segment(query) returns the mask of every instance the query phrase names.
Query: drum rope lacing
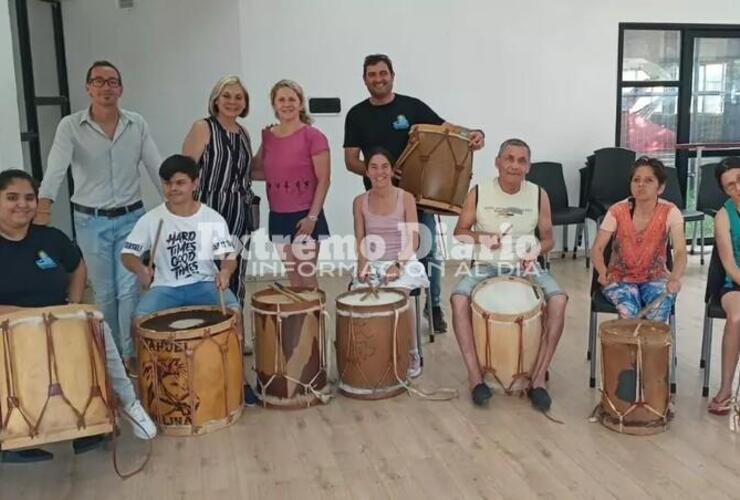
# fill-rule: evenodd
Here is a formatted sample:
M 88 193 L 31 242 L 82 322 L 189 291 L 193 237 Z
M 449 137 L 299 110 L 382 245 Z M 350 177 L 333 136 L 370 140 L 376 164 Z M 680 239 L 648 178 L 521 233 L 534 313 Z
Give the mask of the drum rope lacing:
M 116 416 L 117 400 L 111 388 L 110 380 L 106 378 L 106 387 L 102 388 L 95 355 L 96 351 L 104 369 L 108 364 L 101 329 L 102 315 L 97 311 L 82 311 L 74 313 L 43 313 L 40 318 L 22 318 L 11 323 L 8 319 L 0 324 L 4 354 L 3 359 L 6 375 L 6 388 L 8 395 L 8 412 L 2 422 L 2 428 L 6 428 L 14 409 L 18 411 L 26 424 L 31 438 L 38 436 L 48 404 L 52 396 L 59 396 L 72 411 L 77 419 L 77 428 L 82 429 L 87 427 L 86 417 L 94 398 L 100 398 L 106 409 L 113 429 L 112 438 L 112 455 L 114 470 L 123 480 L 143 470 L 152 455 L 152 443 L 149 439 L 149 450 L 143 463 L 132 471 L 127 473 L 121 473 L 118 464 L 116 434 L 117 421 Z M 47 397 L 35 424 L 23 407 L 17 392 L 16 362 L 12 355 L 11 326 L 25 323 L 43 324 L 47 351 L 48 387 Z M 89 327 L 86 345 L 90 362 L 91 387 L 82 411 L 78 410 L 65 395 L 59 380 L 59 374 L 51 327 L 54 321 L 64 319 L 84 319 Z M 141 426 L 132 419 L 136 425 Z
M 400 386 L 408 392 L 429 400 L 444 401 L 453 399 L 458 396 L 458 390 L 449 388 L 437 388 L 429 392 L 416 387 L 399 376 L 398 371 L 398 328 L 400 315 L 409 309 L 408 301 L 400 307 L 394 307 L 392 312 L 356 313 L 351 307 L 348 313 L 337 309 L 337 315 L 349 316 L 349 334 L 348 351 L 352 351 L 347 359 L 358 360 L 357 344 L 354 326 L 354 319 L 384 316 L 393 316 L 393 323 L 391 339 L 392 343 L 392 364 L 388 366 L 383 374 L 373 387 L 359 364 L 355 361 L 359 373 L 367 386 L 372 386 L 371 393 L 382 392 L 390 392 Z M 378 387 L 381 381 L 385 379 L 392 366 L 393 374 L 399 385 L 388 387 Z M 343 387 L 342 378 L 350 366 L 349 362 L 340 375 L 340 387 Z
M 597 413 L 601 419 L 608 419 L 617 421 L 619 428 L 619 432 L 623 432 L 625 424 L 624 419 L 637 409 L 644 408 L 659 418 L 657 421 L 642 423 L 631 423 L 629 427 L 657 427 L 665 425 L 672 419 L 673 413 L 670 402 L 670 396 L 667 394 L 666 410 L 662 413 L 657 410 L 645 400 L 643 374 L 643 338 L 639 336 L 639 330 L 643 323 L 640 321 L 633 332 L 632 337 L 636 337 L 637 341 L 636 357 L 635 395 L 637 395 L 637 401 L 633 402 L 624 412 L 620 412 L 608 394 L 604 389 L 604 381 L 605 365 L 602 354 L 600 385 L 599 389 L 612 412 L 616 415 L 616 419 L 607 414 L 601 407 L 601 402 L 597 404 L 593 411 L 589 420 L 593 422 L 598 421 Z M 665 345 L 671 345 L 667 341 Z
M 273 364 L 273 373 L 266 383 L 259 382 L 260 401 L 278 406 L 285 406 L 284 398 L 277 398 L 267 394 L 267 388 L 279 377 L 296 384 L 310 393 L 323 404 L 327 404 L 334 395 L 330 393 L 317 391 L 314 385 L 323 372 L 328 382 L 331 366 L 326 354 L 330 347 L 328 336 L 326 332 L 326 318 L 328 314 L 322 301 L 319 301 L 319 305 L 291 312 L 282 312 L 280 303 L 276 304 L 276 311 L 269 311 L 252 306 L 252 334 L 254 340 L 256 335 L 255 322 L 255 313 L 272 316 L 276 316 L 277 328 L 277 334 L 276 345 L 283 346 L 283 330 L 282 326 L 283 318 L 299 314 L 303 315 L 319 311 L 319 369 L 309 382 L 305 383 L 290 376 L 287 372 L 287 368 L 280 356 L 282 349 L 275 349 Z M 311 399 L 306 399 L 306 407 L 310 407 L 313 402 Z M 252 369 L 257 372 L 256 365 Z
M 167 340 L 171 344 L 180 348 L 180 352 L 184 352 L 187 364 L 188 392 L 188 400 L 186 404 L 189 412 L 191 435 L 197 435 L 204 426 L 195 423 L 198 402 L 196 398 L 197 394 L 194 389 L 196 368 L 195 355 L 197 350 L 208 341 L 215 344 L 220 353 L 224 375 L 226 372 L 228 348 L 232 336 L 236 336 L 236 344 L 239 350 L 239 359 L 242 360 L 242 339 L 234 327 L 239 324 L 235 315 L 227 321 L 230 329 L 212 333 L 212 326 L 203 328 L 203 335 L 197 343 L 190 344 L 194 339 L 177 340 L 177 332 L 169 332 Z M 145 340 L 139 343 L 146 350 L 151 361 L 154 401 L 180 402 L 181 398 L 169 391 L 166 385 L 161 383 L 160 372 L 160 352 L 153 350 Z M 229 424 L 241 414 L 241 404 L 235 411 L 229 412 L 228 399 L 226 395 L 230 394 L 229 377 L 225 375 L 223 381 L 224 399 L 224 419 L 220 420 Z M 160 404 L 155 404 L 153 407 L 157 424 L 161 428 L 163 417 L 161 411 Z M 226 337 L 223 342 L 218 342 L 214 337 L 225 333 Z M 243 385 L 239 383 L 240 393 L 240 402 L 244 398 Z
M 457 188 L 459 177 L 472 150 L 470 146 L 466 149 L 466 153 L 461 162 L 458 160 L 450 138 L 451 131 L 445 127 L 445 131 L 441 138 L 425 153 L 420 151 L 420 158 L 422 165 L 419 177 L 423 181 L 426 168 L 429 162 L 430 157 L 442 143 L 446 143 L 453 158 L 454 168 L 454 177 L 453 182 L 449 184 L 451 187 L 451 194 L 448 199 L 453 200 Z M 417 147 L 420 148 L 421 142 L 419 138 L 420 132 L 417 130 L 412 130 L 411 136 L 407 147 L 402 153 L 396 163 L 398 167 L 396 176 L 400 179 L 404 163 Z M 447 211 L 456 206 L 447 201 Z M 417 200 L 422 197 L 417 196 Z M 439 199 L 434 201 L 439 203 Z M 469 138 L 467 143 L 470 144 Z

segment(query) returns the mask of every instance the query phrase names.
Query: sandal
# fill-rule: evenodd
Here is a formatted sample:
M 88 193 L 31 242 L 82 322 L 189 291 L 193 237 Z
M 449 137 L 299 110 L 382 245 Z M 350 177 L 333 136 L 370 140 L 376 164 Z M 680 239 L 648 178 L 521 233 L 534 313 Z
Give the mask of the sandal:
M 708 412 L 714 415 L 723 416 L 729 414 L 730 410 L 730 405 L 731 397 L 728 397 L 722 400 L 718 400 L 715 396 L 711 401 L 707 409 Z

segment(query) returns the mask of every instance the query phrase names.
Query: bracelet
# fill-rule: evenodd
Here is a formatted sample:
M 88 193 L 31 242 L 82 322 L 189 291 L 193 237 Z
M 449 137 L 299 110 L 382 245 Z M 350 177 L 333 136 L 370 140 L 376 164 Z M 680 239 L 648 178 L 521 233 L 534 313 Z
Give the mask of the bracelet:
M 313 222 L 316 222 L 318 220 L 318 216 L 308 214 L 307 218 Z

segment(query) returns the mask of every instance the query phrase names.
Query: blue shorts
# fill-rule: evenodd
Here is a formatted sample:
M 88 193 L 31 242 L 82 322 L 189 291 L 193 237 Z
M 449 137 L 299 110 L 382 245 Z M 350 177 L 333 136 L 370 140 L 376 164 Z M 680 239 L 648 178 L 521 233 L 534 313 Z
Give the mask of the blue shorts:
M 467 275 L 462 277 L 458 282 L 452 292 L 452 295 L 461 295 L 470 296 L 476 285 L 489 278 L 501 276 L 520 276 L 519 269 L 507 263 L 501 263 L 499 264 L 474 264 Z M 547 270 L 544 270 L 537 264 L 534 271 L 523 275 L 521 277 L 540 287 L 544 293 L 545 301 L 556 295 L 567 295 L 558 284 Z
M 274 243 L 291 244 L 296 236 L 298 222 L 309 214 L 309 210 L 301 210 L 303 211 L 283 213 L 271 211 L 269 212 L 268 229 L 271 241 Z M 328 238 L 330 235 L 328 226 L 323 209 L 319 214 L 310 238 L 316 241 Z
M 147 291 L 139 301 L 135 311 L 135 317 L 140 317 L 150 313 L 157 312 L 162 310 L 186 306 L 203 306 L 220 305 L 220 296 L 214 281 L 201 281 L 192 284 L 174 287 L 164 286 L 154 287 Z M 225 306 L 241 312 L 240 304 L 231 290 L 227 288 L 224 292 L 224 300 Z

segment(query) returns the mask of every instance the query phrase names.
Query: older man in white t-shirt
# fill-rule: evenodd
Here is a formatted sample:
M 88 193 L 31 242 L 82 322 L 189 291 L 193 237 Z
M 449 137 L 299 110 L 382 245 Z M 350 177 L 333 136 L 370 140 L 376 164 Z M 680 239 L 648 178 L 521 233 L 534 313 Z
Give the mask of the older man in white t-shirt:
M 159 171 L 167 201 L 148 212 L 138 221 L 126 240 L 121 257 L 125 267 L 136 275 L 142 284 L 150 288 L 140 300 L 135 312 L 136 317 L 165 309 L 191 305 L 216 305 L 220 303 L 219 290 L 223 292 L 225 305 L 233 309 L 240 311 L 239 302 L 228 287 L 230 278 L 236 267 L 235 252 L 226 222 L 219 213 L 194 199 L 193 194 L 197 186 L 199 167 L 190 157 L 174 155 L 164 161 Z M 148 250 L 153 254 L 154 270 L 144 265 L 140 256 Z M 220 270 L 216 265 L 215 260 L 221 260 Z

